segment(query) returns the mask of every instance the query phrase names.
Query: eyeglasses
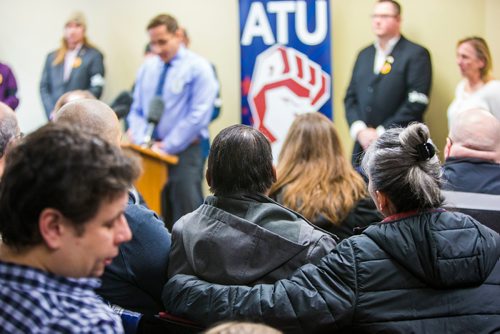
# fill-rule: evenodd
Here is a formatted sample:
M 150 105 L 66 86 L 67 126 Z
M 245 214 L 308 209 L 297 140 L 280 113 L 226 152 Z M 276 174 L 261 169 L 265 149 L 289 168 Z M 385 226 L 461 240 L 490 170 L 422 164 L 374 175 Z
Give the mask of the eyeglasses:
M 384 19 L 395 18 L 399 15 L 387 14 L 372 14 L 371 17 L 373 19 Z

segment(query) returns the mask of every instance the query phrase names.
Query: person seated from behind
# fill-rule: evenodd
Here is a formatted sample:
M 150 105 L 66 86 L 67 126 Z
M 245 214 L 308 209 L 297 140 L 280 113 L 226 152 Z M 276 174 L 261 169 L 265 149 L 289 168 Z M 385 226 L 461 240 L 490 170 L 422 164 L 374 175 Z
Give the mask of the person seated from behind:
M 480 109 L 472 109 L 457 113 L 451 127 L 444 152 L 446 160 L 443 166 L 443 190 L 500 195 L 500 121 L 488 111 Z
M 298 213 L 282 206 L 265 195 L 275 180 L 275 175 L 270 144 L 264 135 L 254 128 L 242 125 L 233 125 L 221 131 L 215 138 L 209 154 L 206 179 L 212 193 L 198 209 L 184 216 L 173 225 L 172 246 L 169 263 L 169 277 L 180 273 L 196 275 L 208 281 L 226 284 L 241 284 L 250 285 L 266 282 L 272 282 L 289 275 L 300 266 L 307 263 L 316 263 L 337 245 L 332 236 L 319 230 Z
M 17 118 L 15 113 L 9 106 L 2 102 L 0 102 L 0 179 L 2 175 L 5 165 L 6 155 L 12 144 L 15 140 L 21 136 L 21 133 L 18 125 Z
M 298 115 L 291 125 L 280 153 L 277 168 L 277 182 L 271 187 L 270 197 L 275 199 L 280 203 L 300 213 L 316 225 L 338 236 L 342 239 L 352 236 L 355 228 L 364 227 L 374 222 L 379 222 L 383 218 L 378 212 L 366 189 L 366 184 L 362 178 L 345 158 L 340 139 L 332 122 L 321 113 L 314 112 Z
M 207 326 L 221 320 L 259 321 L 289 333 L 500 333 L 500 260 L 500 235 L 465 214 L 441 210 L 443 200 L 440 188 L 440 164 L 429 136 L 429 129 L 423 124 L 414 124 L 404 128 L 393 128 L 386 131 L 371 145 L 363 159 L 363 167 L 369 178 L 369 192 L 381 213 L 386 217 L 382 222 L 368 226 L 362 234 L 345 239 L 316 265 L 311 264 L 303 266 L 287 279 L 280 280 L 273 285 L 267 284 L 252 286 L 226 286 L 204 282 L 192 276 L 179 275 L 170 279 L 163 291 L 163 299 L 167 311 L 176 316 L 184 317 Z
M 146 314 L 155 314 L 162 310 L 161 292 L 167 278 L 168 257 L 171 243 L 170 234 L 163 223 L 154 212 L 141 205 L 136 190 L 130 187 L 128 202 L 124 213 L 132 233 L 132 240 L 119 246 L 119 255 L 111 265 L 107 266 L 102 277 L 102 286 L 97 290 L 98 294 L 111 303 L 127 309 Z M 116 147 L 120 146 L 121 130 L 119 121 L 115 113 L 111 108 L 101 101 L 80 99 L 66 104 L 55 115 L 54 122 L 71 124 L 100 134 L 103 138 Z
M 263 324 L 244 322 L 231 321 L 219 324 L 208 330 L 203 333 L 205 334 L 282 334 L 282 332 Z
M 71 126 L 49 123 L 26 137 L 8 153 L 3 180 L 0 184 L 0 233 L 2 237 L 0 248 L 0 321 L 2 332 L 11 333 L 123 333 L 121 319 L 93 292 L 100 284 L 98 278 L 117 255 L 119 245 L 131 239 L 131 233 L 123 214 L 127 201 L 127 190 L 139 174 L 139 168 L 135 161 L 127 157 L 116 147 L 88 132 Z
M 84 90 L 74 90 L 65 93 L 56 101 L 55 106 L 53 110 L 50 115 L 50 119 L 51 121 L 54 117 L 55 113 L 60 109 L 66 104 L 73 101 L 83 99 L 92 99 L 97 100 L 97 99 L 90 91 Z

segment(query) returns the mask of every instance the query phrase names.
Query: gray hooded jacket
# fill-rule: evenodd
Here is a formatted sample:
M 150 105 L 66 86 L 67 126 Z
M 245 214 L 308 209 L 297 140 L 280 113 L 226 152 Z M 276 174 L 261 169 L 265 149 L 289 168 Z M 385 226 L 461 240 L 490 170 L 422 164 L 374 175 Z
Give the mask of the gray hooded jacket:
M 174 224 L 172 234 L 172 246 L 170 254 L 168 274 L 170 278 L 176 274 L 191 274 L 213 283 L 253 285 L 259 283 L 273 283 L 279 279 L 288 277 L 299 267 L 308 263 L 318 263 L 321 258 L 332 250 L 336 244 L 332 235 L 317 228 L 297 213 L 280 205 L 266 196 L 255 194 L 239 194 L 225 197 L 208 196 L 203 205 L 193 212 L 184 216 Z

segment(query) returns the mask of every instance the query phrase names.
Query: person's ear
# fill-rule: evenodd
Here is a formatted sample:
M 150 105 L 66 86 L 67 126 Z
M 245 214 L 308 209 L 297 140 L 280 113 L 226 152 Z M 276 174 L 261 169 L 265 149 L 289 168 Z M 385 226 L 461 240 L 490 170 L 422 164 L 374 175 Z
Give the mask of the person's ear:
M 376 203 L 378 210 L 385 216 L 389 215 L 389 203 L 390 203 L 388 198 L 384 193 L 377 190 L 376 192 L 375 190 Z
M 65 221 L 65 217 L 57 210 L 50 208 L 44 208 L 40 214 L 39 219 L 39 231 L 48 248 L 53 250 L 58 249 L 61 245 L 63 235 L 65 231 L 66 226 L 64 225 Z
M 444 158 L 447 159 L 450 155 L 450 154 L 452 143 L 451 139 L 448 136 L 446 139 L 446 144 L 444 150 Z

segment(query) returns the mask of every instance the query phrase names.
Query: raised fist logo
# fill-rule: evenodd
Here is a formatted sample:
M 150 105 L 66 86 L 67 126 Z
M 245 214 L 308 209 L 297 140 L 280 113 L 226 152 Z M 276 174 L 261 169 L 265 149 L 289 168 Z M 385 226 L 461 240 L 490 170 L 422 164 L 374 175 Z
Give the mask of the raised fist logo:
M 255 127 L 265 134 L 271 142 L 273 147 L 273 154 L 276 160 L 287 132 L 296 115 L 304 113 L 317 111 L 330 97 L 330 76 L 322 70 L 320 65 L 312 61 L 304 54 L 294 49 L 280 45 L 275 45 L 260 54 L 257 58 L 248 95 L 248 100 Z

